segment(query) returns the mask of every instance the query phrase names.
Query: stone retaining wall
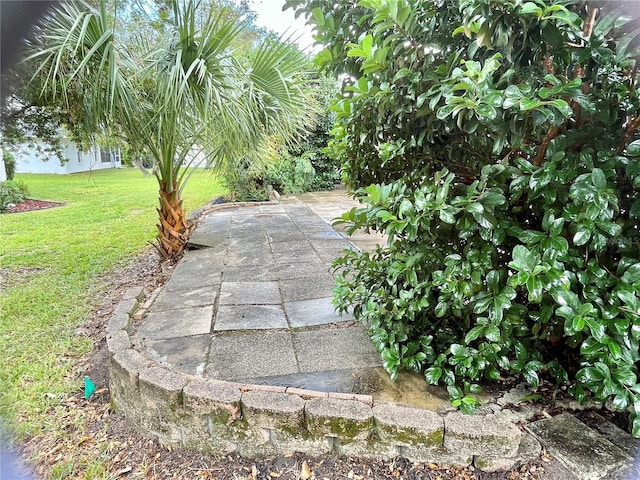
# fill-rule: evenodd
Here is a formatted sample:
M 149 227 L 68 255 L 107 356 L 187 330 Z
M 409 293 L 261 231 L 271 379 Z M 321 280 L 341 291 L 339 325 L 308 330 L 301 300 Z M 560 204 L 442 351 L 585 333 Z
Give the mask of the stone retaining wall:
M 270 456 L 296 451 L 316 455 L 330 453 L 351 456 L 385 458 L 400 456 L 419 462 L 433 462 L 442 465 L 472 465 L 486 471 L 508 468 L 539 453 L 540 446 L 514 424 L 495 415 L 469 416 L 456 412 L 442 415 L 429 411 L 395 404 L 378 402 L 368 395 L 320 392 L 286 387 L 241 384 L 175 373 L 155 362 L 134 348 L 130 335 L 133 315 L 143 294 L 142 288 L 129 290 L 115 310 L 107 327 L 107 344 L 109 352 L 110 391 L 113 405 L 137 428 L 156 437 L 165 445 L 222 454 L 236 452 L 245 457 Z

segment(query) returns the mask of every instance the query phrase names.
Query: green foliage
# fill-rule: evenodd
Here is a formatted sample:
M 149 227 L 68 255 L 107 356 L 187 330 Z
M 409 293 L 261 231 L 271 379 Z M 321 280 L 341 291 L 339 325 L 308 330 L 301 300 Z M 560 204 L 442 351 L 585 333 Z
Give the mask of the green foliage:
M 0 182 L 0 212 L 3 212 L 11 206 L 24 201 L 28 193 L 26 186 L 22 182 L 10 180 L 4 182 Z
M 631 408 L 631 431 L 640 434 L 640 384 L 638 377 L 640 333 L 640 144 L 640 105 L 636 76 L 639 30 L 626 12 L 600 2 L 595 17 L 589 2 L 452 1 L 360 0 L 355 8 L 350 1 L 292 0 L 287 4 L 305 10 L 327 48 L 315 60 L 331 72 L 348 75 L 342 97 L 333 104 L 338 118 L 332 148 L 345 162 L 345 176 L 366 208 L 354 209 L 342 217 L 353 229 L 360 227 L 386 233 L 389 241 L 371 254 L 350 252 L 334 263 L 342 273 L 335 291 L 338 309 L 354 308 L 354 316 L 369 325 L 374 342 L 393 377 L 401 368 L 423 371 L 428 383 L 447 385 L 455 403 L 469 412 L 474 402 L 469 397 L 481 382 L 516 376 L 537 387 L 542 376 L 553 377 L 582 402 L 588 399 L 608 400 L 619 409 Z
M 273 186 L 278 192 L 287 194 L 294 193 L 302 193 L 311 189 L 312 182 L 315 176 L 315 171 L 309 159 L 310 153 L 305 152 L 301 156 L 297 157 L 292 156 L 285 150 L 279 157 L 266 166 L 265 182 Z
M 2 149 L 2 156 L 4 163 L 5 171 L 7 180 L 13 180 L 15 175 L 16 163 L 14 155 L 9 151 L 5 149 Z
M 223 181 L 228 191 L 227 199 L 231 201 L 265 201 L 269 199 L 268 194 L 264 180 L 264 167 L 262 163 L 253 162 L 246 158 L 242 158 L 233 165 L 233 168 L 226 168 L 223 177 Z
M 300 158 L 304 157 L 309 161 L 315 173 L 306 191 L 328 190 L 333 189 L 335 184 L 340 182 L 341 178 L 340 169 L 340 160 L 329 155 L 327 146 L 328 147 L 331 137 L 331 132 L 335 119 L 335 114 L 329 110 L 329 98 L 335 94 L 335 88 L 332 84 L 325 87 L 325 97 L 321 102 L 326 105 L 326 109 L 319 117 L 318 122 L 314 129 L 310 131 L 300 146 L 295 146 L 291 148 L 291 154 Z
M 315 94 L 319 104 L 327 107 L 318 117 L 317 122 L 310 127 L 307 133 L 300 142 L 284 145 L 273 137 L 265 149 L 261 149 L 253 159 L 246 158 L 224 169 L 223 174 L 230 192 L 229 197 L 234 200 L 264 200 L 268 198 L 267 186 L 271 184 L 278 192 L 287 194 L 330 189 L 340 181 L 339 161 L 329 156 L 326 152 L 335 116 L 328 108 L 329 100 L 335 93 L 335 83 L 321 76 L 317 81 Z
M 228 199 L 235 201 L 256 201 L 269 200 L 268 187 L 270 185 L 280 193 L 289 194 L 301 193 L 312 190 L 316 173 L 309 159 L 312 154 L 306 151 L 300 156 L 294 157 L 284 148 L 280 150 L 265 153 L 265 159 L 261 162 L 252 161 L 246 158 L 225 171 L 224 180 L 229 192 Z
M 92 135 L 111 134 L 99 144 L 118 142 L 123 150 L 126 144 L 116 126 L 112 125 L 108 132 L 103 130 L 104 125 L 90 125 L 95 116 L 81 86 L 76 84 L 65 92 L 69 105 L 64 107 L 56 96 L 43 91 L 43 83 L 46 79 L 46 70 L 38 71 L 38 63 L 32 60 L 15 63 L 3 71 L 2 96 L 0 103 L 0 130 L 2 134 L 2 143 L 15 149 L 24 144 L 64 161 L 59 127 L 65 126 L 67 135 L 82 146 L 86 146 L 93 140 Z M 128 51 L 138 58 L 144 57 L 155 47 L 163 43 L 163 38 L 175 25 L 171 14 L 174 3 L 170 0 L 164 0 L 151 3 L 137 2 L 102 2 L 98 0 L 90 0 L 85 7 L 98 9 L 121 45 L 126 45 Z M 229 23 L 236 23 L 238 18 L 242 17 L 244 27 L 234 42 L 234 51 L 246 60 L 255 46 L 268 36 L 268 32 L 255 24 L 257 17 L 246 1 L 237 2 L 226 0 L 199 0 L 195 20 L 199 27 L 207 22 L 207 13 L 213 12 Z M 27 39 L 27 43 L 36 44 L 36 49 L 48 46 L 40 44 L 38 36 L 44 36 L 41 27 L 36 27 L 36 34 Z M 127 145 L 132 149 L 143 149 L 143 144 Z M 64 60 L 72 62 L 71 55 Z

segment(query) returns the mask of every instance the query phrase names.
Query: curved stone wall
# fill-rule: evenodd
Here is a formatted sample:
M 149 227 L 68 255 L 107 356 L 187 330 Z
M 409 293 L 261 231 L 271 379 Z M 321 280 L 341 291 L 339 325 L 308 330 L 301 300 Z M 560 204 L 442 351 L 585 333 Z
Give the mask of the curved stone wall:
M 114 407 L 124 415 L 132 425 L 147 434 L 155 436 L 165 445 L 222 454 L 233 452 L 249 457 L 277 455 L 295 451 L 316 455 L 329 453 L 351 456 L 385 458 L 400 456 L 419 462 L 433 462 L 442 465 L 472 465 L 485 471 L 509 468 L 519 461 L 537 457 L 541 445 L 506 418 L 494 414 L 469 416 L 456 412 L 441 415 L 434 412 L 396 404 L 378 402 L 368 395 L 320 392 L 286 387 L 242 384 L 175 373 L 149 358 L 135 348 L 130 335 L 133 330 L 132 316 L 138 309 L 144 292 L 139 288 L 130 289 L 114 311 L 107 328 L 107 344 L 109 352 L 110 392 Z

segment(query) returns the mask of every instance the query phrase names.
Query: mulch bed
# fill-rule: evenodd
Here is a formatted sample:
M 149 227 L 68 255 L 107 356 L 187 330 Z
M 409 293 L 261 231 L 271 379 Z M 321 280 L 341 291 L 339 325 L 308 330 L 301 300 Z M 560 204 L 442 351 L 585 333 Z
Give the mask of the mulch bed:
M 21 213 L 38 210 L 53 208 L 62 206 L 66 203 L 48 201 L 44 200 L 29 199 L 25 199 L 24 201 L 12 207 L 7 209 L 4 213 Z

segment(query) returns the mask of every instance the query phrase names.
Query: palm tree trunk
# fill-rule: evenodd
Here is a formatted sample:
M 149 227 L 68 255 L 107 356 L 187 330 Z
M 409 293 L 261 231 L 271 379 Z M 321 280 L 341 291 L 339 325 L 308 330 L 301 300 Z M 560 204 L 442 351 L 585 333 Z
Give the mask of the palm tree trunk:
M 167 189 L 167 183 L 160 180 L 159 199 L 160 205 L 157 211 L 159 216 L 158 231 L 156 247 L 161 255 L 167 259 L 174 259 L 184 252 L 191 230 L 187 221 L 180 192 L 178 188 Z

